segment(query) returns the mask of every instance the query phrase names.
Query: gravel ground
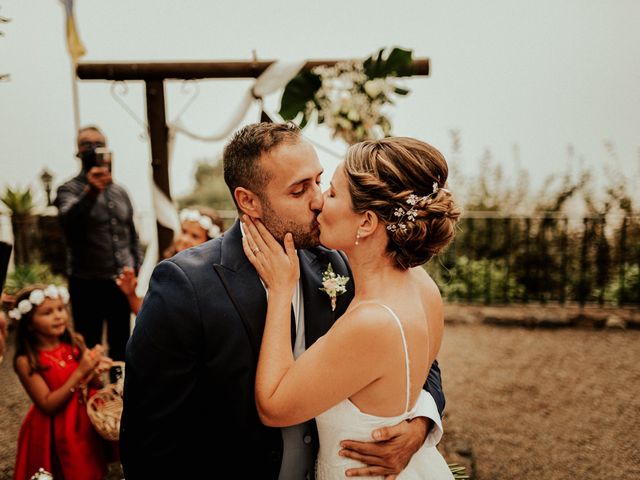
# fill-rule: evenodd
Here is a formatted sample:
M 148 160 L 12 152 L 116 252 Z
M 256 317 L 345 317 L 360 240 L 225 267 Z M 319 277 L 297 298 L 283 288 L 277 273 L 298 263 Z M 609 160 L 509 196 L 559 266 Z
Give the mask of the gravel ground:
M 447 403 L 445 422 L 445 444 L 452 438 L 472 448 L 475 467 L 475 480 L 528 479 L 579 479 L 584 480 L 621 479 L 640 479 L 640 330 L 534 329 L 480 325 L 447 325 L 440 357 Z
M 640 331 L 568 329 L 555 330 L 456 324 L 448 325 L 440 357 L 447 400 L 444 450 L 462 447 L 471 452 L 476 480 L 506 480 L 523 479 L 550 480 L 573 479 L 590 480 L 613 479 L 640 479 Z M 11 368 L 12 355 L 10 351 L 0 369 L 0 479 L 9 479 L 12 475 L 18 429 L 30 403 Z

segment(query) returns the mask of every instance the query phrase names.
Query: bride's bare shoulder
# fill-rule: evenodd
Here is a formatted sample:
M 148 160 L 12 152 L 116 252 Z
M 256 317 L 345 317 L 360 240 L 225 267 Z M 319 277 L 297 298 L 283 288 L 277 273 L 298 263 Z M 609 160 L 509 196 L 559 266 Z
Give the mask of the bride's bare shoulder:
M 439 287 L 429 274 L 421 267 L 416 267 L 411 270 L 411 273 L 415 281 L 419 287 L 420 295 L 423 300 L 424 304 L 428 306 L 428 309 L 432 314 L 441 315 L 443 307 L 443 303 Z
M 382 302 L 367 301 L 354 306 L 335 324 L 345 332 L 349 332 L 353 334 L 361 334 L 365 333 L 374 334 L 382 339 L 389 331 L 397 327 L 394 322 L 390 322 L 390 313 L 383 306 Z
M 437 297 L 440 297 L 440 292 L 439 288 L 436 283 L 423 267 L 415 267 L 411 269 L 411 273 L 414 281 L 418 282 L 421 287 L 426 289 L 429 293 L 437 295 Z

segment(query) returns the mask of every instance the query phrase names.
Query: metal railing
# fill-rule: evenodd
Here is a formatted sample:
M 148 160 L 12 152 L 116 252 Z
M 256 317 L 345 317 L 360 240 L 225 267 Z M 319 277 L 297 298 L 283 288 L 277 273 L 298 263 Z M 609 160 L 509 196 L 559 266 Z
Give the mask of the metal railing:
M 535 216 L 500 215 L 494 212 L 467 212 L 459 225 L 459 231 L 452 245 L 436 259 L 431 261 L 427 269 L 436 278 L 446 299 L 489 304 L 501 303 L 556 302 L 563 304 L 567 302 L 609 304 L 640 304 L 640 216 L 618 216 L 573 218 L 552 213 Z

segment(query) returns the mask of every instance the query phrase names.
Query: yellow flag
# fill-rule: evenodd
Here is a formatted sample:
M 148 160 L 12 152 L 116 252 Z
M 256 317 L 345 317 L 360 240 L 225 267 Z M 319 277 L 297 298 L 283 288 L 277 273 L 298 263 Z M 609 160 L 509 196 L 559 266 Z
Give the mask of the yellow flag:
M 86 54 L 86 50 L 80 38 L 77 30 L 73 13 L 73 0 L 61 0 L 65 7 L 66 15 L 66 25 L 67 47 L 69 53 L 74 63 L 77 63 L 78 59 Z

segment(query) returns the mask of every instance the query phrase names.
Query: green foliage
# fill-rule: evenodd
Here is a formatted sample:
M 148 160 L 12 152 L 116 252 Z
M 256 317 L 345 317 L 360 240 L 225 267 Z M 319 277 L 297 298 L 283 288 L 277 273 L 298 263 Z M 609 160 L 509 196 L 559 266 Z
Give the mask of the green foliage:
M 640 265 L 634 264 L 624 263 L 622 267 L 606 286 L 603 294 L 605 302 L 614 303 L 632 303 L 638 301 L 638 292 L 640 292 Z
M 515 180 L 511 181 L 506 177 L 502 165 L 494 161 L 491 151 L 487 149 L 481 158 L 478 165 L 478 173 L 474 175 L 465 175 L 459 171 L 452 172 L 451 177 L 455 192 L 460 192 L 465 210 L 487 211 L 502 212 L 506 209 L 510 212 L 519 212 L 524 210 L 526 203 L 530 196 L 529 189 L 529 174 L 523 167 L 517 168 L 514 176 Z
M 315 111 L 318 115 L 318 124 L 324 123 L 322 98 L 327 98 L 319 95 L 322 86 L 322 77 L 319 70 L 315 69 L 311 71 L 301 71 L 286 85 L 282 96 L 279 114 L 285 120 L 295 120 L 301 128 L 305 127 Z M 384 48 L 368 58 L 361 65 L 361 70 L 364 75 L 360 82 L 363 86 L 367 80 L 409 76 L 413 75 L 412 64 L 412 51 L 395 47 L 390 50 Z M 395 94 L 403 96 L 408 94 L 409 90 L 400 87 L 392 88 Z M 316 109 L 310 109 L 308 105 L 314 105 Z M 348 89 L 345 93 L 349 95 Z M 387 102 L 392 103 L 389 98 Z
M 197 164 L 196 168 L 195 177 L 196 184 L 194 190 L 190 193 L 178 199 L 178 202 L 181 208 L 192 205 L 197 205 L 210 207 L 219 210 L 233 210 L 235 207 L 227 186 L 224 180 L 223 165 L 221 159 L 200 159 Z
M 411 68 L 412 60 L 412 51 L 395 47 L 391 50 L 388 55 L 384 55 L 386 49 L 380 49 L 376 54 L 366 59 L 363 63 L 365 72 L 370 79 L 377 78 L 385 78 L 389 76 L 401 77 L 414 75 Z M 396 92 L 401 95 L 407 94 Z
M 17 293 L 23 288 L 35 283 L 54 284 L 60 285 L 66 283 L 61 276 L 53 274 L 49 266 L 45 264 L 27 264 L 23 265 L 17 265 L 13 271 L 8 274 L 5 284 L 5 290 L 8 294 L 13 295 Z
M 300 71 L 286 86 L 281 101 L 281 105 L 279 113 L 282 118 L 287 121 L 292 120 L 297 120 L 301 129 L 305 127 L 309 119 L 306 112 L 306 106 L 307 102 L 314 101 L 315 94 L 321 86 L 321 80 L 319 75 L 309 71 Z
M 19 189 L 13 190 L 8 186 L 0 199 L 11 211 L 13 215 L 19 216 L 22 215 L 28 215 L 33 211 L 34 205 L 31 190 L 28 186 L 23 190 Z
M 507 303 L 522 298 L 524 293 L 525 287 L 517 281 L 515 277 L 509 275 L 508 266 L 504 260 L 492 261 L 488 259 L 471 260 L 465 256 L 457 258 L 453 266 L 447 269 L 435 262 L 430 262 L 426 269 L 436 281 L 441 289 L 444 298 L 451 300 L 482 302 L 488 298 L 495 302 L 503 302 Z
M 470 478 L 466 473 L 466 469 L 465 467 L 458 464 L 452 463 L 454 464 L 448 464 L 448 465 L 453 476 L 454 480 L 469 480 Z

